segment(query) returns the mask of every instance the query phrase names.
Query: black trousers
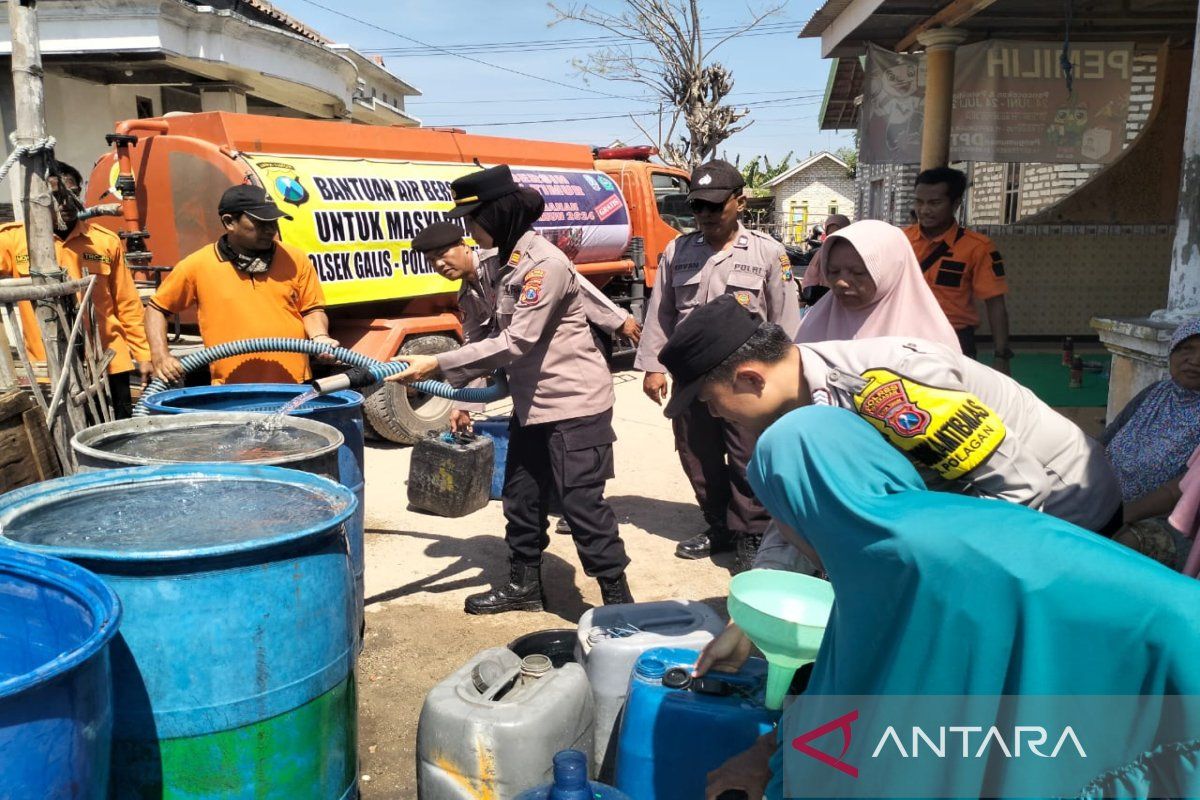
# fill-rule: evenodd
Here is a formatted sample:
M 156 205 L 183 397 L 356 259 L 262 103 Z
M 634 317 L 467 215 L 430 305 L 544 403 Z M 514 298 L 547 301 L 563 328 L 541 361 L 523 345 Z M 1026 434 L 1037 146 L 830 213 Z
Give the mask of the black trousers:
M 745 534 L 762 535 L 770 519 L 769 515 L 754 496 L 746 477 L 746 466 L 753 453 L 756 437 L 750 432 L 711 415 L 704 403 L 696 401 L 672 421 L 676 447 L 681 464 L 707 522 L 711 525 L 725 526 L 735 537 Z
M 131 377 L 134 373 L 130 371 L 108 374 L 108 383 L 110 394 L 112 398 L 115 419 L 129 419 L 132 415 Z
M 977 329 L 973 326 L 969 326 L 955 331 L 963 354 L 973 359 L 977 359 L 978 353 L 975 334 Z
M 615 578 L 622 575 L 629 561 L 619 534 L 616 518 L 604 495 L 605 482 L 614 476 L 612 444 L 615 440 L 611 409 L 601 414 L 521 427 L 514 416 L 511 424 L 502 503 L 506 521 L 506 539 L 512 559 L 526 563 L 539 563 L 543 552 L 548 545 L 548 513 L 552 491 L 561 499 L 562 512 L 570 527 L 585 574 L 595 578 Z

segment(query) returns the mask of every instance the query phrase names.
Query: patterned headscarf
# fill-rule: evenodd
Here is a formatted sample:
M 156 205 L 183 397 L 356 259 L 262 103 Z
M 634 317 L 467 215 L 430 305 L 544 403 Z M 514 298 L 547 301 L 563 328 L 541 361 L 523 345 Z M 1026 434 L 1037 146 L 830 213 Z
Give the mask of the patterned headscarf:
M 1189 457 L 1200 443 L 1200 391 L 1186 390 L 1169 377 L 1152 386 L 1129 420 L 1116 434 L 1107 446 L 1107 453 L 1114 467 L 1125 501 L 1137 499 L 1179 475 L 1185 470 Z M 1178 327 L 1172 337 L 1169 352 L 1173 353 L 1178 346 L 1191 337 L 1200 335 L 1200 317 Z

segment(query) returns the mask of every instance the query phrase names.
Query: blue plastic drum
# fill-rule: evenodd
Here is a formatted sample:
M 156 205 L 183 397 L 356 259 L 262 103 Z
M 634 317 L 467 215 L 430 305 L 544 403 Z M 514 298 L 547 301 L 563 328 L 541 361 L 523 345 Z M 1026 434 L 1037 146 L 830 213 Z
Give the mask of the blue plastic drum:
M 113 716 L 109 642 L 117 631 L 122 611 L 116 595 L 99 577 L 73 563 L 35 553 L 0 547 L 0 797 L 48 800 L 102 800 L 107 797 Z
M 493 440 L 494 463 L 490 493 L 490 500 L 502 499 L 505 474 L 511 417 L 496 417 L 475 421 L 472 426 L 476 433 L 485 434 Z
M 125 618 L 111 646 L 113 699 L 111 798 L 277 798 L 291 800 L 335 800 L 356 796 L 356 702 L 353 668 L 358 648 L 353 574 L 342 526 L 356 511 L 357 499 L 348 489 L 326 478 L 284 468 L 238 464 L 207 464 L 106 470 L 45 482 L 0 496 L 0 551 L 26 549 L 67 558 L 99 575 L 119 595 Z
M 365 493 L 363 396 L 355 391 L 346 390 L 316 397 L 300 406 L 292 415 L 306 417 L 332 426 L 341 432 L 345 441 L 338 454 L 339 481 L 355 493 L 359 501 L 358 510 L 347 526 L 360 601 L 364 594 L 364 527 Z M 309 389 L 306 385 L 282 384 L 232 384 L 171 389 L 146 397 L 145 404 L 152 414 L 177 414 L 197 412 L 248 412 L 271 413 Z

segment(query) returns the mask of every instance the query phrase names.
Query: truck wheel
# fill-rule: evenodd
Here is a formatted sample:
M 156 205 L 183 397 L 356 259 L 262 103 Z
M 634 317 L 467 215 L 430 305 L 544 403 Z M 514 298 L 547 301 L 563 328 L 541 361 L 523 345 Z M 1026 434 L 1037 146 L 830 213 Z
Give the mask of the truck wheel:
M 369 426 L 379 438 L 401 444 L 414 444 L 431 432 L 448 428 L 452 404 L 450 400 L 429 395 L 395 383 L 380 383 L 367 392 L 364 404 L 364 415 Z M 412 354 L 431 355 L 455 349 L 459 346 L 455 339 L 441 335 L 425 335 L 406 340 L 397 355 Z

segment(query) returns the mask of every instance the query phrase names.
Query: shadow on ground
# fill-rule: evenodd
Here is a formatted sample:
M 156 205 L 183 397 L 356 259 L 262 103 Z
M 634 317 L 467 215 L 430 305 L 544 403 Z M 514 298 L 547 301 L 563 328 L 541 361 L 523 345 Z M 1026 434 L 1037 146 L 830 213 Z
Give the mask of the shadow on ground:
M 683 541 L 701 532 L 705 527 L 702 515 L 695 502 L 682 502 L 630 495 L 618 495 L 607 497 L 620 523 L 632 525 L 650 534 L 676 542 Z
M 366 529 L 367 534 L 405 537 L 428 542 L 424 556 L 440 559 L 451 558 L 455 560 L 432 574 L 365 598 L 367 606 L 415 596 L 423 593 L 436 594 L 468 589 L 483 590 L 508 579 L 508 549 L 501 537 L 484 535 L 462 538 L 404 530 Z M 542 579 L 547 601 L 547 611 L 574 624 L 591 605 L 585 601 L 576 584 L 576 566 L 547 551 L 543 554 Z

